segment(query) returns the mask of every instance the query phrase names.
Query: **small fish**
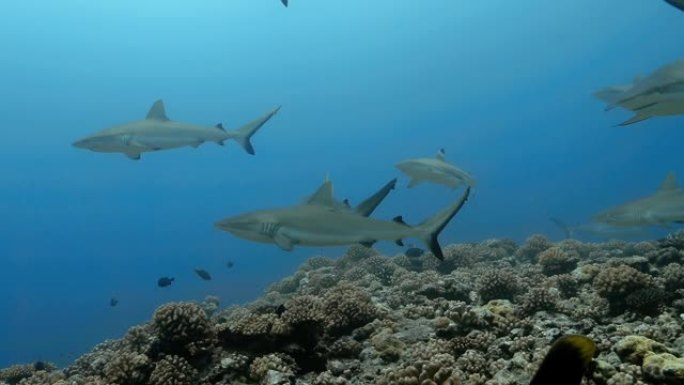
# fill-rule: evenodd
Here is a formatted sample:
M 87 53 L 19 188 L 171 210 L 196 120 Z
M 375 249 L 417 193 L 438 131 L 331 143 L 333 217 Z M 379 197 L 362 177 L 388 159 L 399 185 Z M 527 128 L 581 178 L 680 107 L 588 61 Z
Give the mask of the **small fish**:
M 175 278 L 169 277 L 162 277 L 157 281 L 157 285 L 160 287 L 165 287 L 169 286 L 174 282 Z
M 226 264 L 226 265 L 228 269 L 232 269 L 234 266 L 234 262 L 232 261 L 228 261 Z
M 667 3 L 680 10 L 684 11 L 684 0 L 665 0 Z M 286 0 L 285 1 L 286 3 Z
M 201 269 L 194 269 L 195 272 L 201 279 L 206 280 L 211 280 L 212 278 L 210 274 L 205 270 Z
M 530 383 L 530 385 L 579 385 L 590 363 L 597 352 L 596 344 L 590 339 L 586 337 L 577 335 L 569 335 L 560 338 L 553 344 Z
M 117 298 L 112 297 L 110 300 L 110 306 L 113 307 L 117 306 L 119 302 Z
M 276 315 L 281 316 L 286 310 L 286 306 L 285 308 L 284 304 L 280 304 L 280 305 L 276 307 L 275 312 Z
M 410 258 L 418 258 L 425 254 L 425 250 L 417 247 L 410 247 L 405 251 L 405 255 Z

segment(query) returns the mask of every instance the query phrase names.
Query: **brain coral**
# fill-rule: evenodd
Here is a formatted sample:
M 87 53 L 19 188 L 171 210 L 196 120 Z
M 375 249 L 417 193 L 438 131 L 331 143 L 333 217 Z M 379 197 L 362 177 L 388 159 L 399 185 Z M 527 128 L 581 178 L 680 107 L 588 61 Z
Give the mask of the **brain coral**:
M 153 327 L 161 341 L 166 345 L 167 350 L 173 352 L 182 353 L 186 352 L 193 355 L 208 351 L 214 343 L 214 332 L 211 324 L 205 312 L 199 305 L 192 303 L 169 303 L 158 308 L 153 317 Z
M 195 384 L 198 373 L 184 358 L 177 356 L 166 356 L 156 363 L 155 367 L 150 376 L 148 385 L 191 385 Z

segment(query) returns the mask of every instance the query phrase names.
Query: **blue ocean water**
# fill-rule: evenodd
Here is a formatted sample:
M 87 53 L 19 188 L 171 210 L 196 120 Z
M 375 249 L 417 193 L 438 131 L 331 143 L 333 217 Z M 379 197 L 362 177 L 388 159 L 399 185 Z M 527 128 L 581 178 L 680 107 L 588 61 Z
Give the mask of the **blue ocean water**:
M 30 0 L 2 4 L 0 15 L 0 126 L 0 178 L 0 364 L 47 359 L 64 365 L 104 339 L 120 337 L 131 325 L 148 320 L 157 305 L 170 301 L 199 299 L 217 294 L 225 305 L 253 300 L 272 282 L 290 273 L 309 255 L 339 255 L 344 248 L 300 248 L 289 254 L 272 245 L 250 243 L 214 229 L 213 221 L 249 210 L 296 204 L 330 175 L 339 197 L 358 202 L 398 174 L 393 164 L 410 157 L 431 156 L 442 146 L 449 160 L 472 173 L 479 183 L 466 206 L 442 234 L 442 244 L 506 237 L 521 241 L 535 232 L 559 239 L 563 233 L 548 220 L 550 215 L 581 223 L 603 208 L 653 192 L 670 169 L 684 175 L 681 146 L 684 135 L 684 117 L 654 119 L 626 128 L 613 127 L 630 115 L 625 111 L 607 113 L 591 93 L 602 87 L 623 83 L 682 57 L 683 14 L 661 1 L 454 1 L 354 0 L 333 2 L 292 0 L 286 9 L 276 0 L 136 1 Z M 72 148 L 69 143 L 98 129 L 141 118 L 157 98 L 164 98 L 170 119 L 235 128 L 280 104 L 283 109 L 253 138 L 257 156 L 248 156 L 234 143 L 145 154 L 138 162 L 117 154 L 99 154 Z M 408 191 L 405 177 L 374 216 L 387 219 L 400 214 L 410 223 L 418 222 L 454 200 L 458 194 L 440 186 L 422 185 Z M 162 275 L 177 277 L 173 286 L 160 290 L 155 281 Z M 213 281 L 201 281 L 193 273 L 198 266 L 212 272 Z M 384 242 L 378 246 L 389 254 L 399 252 L 399 247 Z M 117 307 L 108 306 L 112 295 L 121 301 Z

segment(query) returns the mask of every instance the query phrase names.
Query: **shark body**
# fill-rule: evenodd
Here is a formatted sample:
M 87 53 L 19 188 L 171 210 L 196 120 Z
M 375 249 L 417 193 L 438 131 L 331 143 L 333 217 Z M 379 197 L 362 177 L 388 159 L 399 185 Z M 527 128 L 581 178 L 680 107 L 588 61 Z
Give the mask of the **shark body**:
M 444 259 L 437 238 L 439 234 L 465 203 L 470 191 L 469 187 L 458 201 L 417 226 L 408 226 L 399 216 L 392 221 L 378 220 L 362 215 L 369 210 L 359 212 L 324 202 L 334 202 L 332 196 L 292 207 L 256 211 L 221 220 L 215 226 L 240 238 L 258 242 L 275 244 L 284 250 L 291 251 L 296 245 L 309 246 L 327 246 L 348 245 L 358 243 L 370 245 L 380 240 L 389 240 L 402 244 L 402 239 L 411 237 L 421 239 L 438 259 Z
M 471 175 L 446 161 L 444 150 L 440 149 L 435 158 L 418 158 L 405 160 L 397 164 L 396 167 L 410 178 L 408 186 L 409 188 L 413 187 L 422 182 L 430 182 L 445 185 L 454 189 L 464 185 L 471 187 L 475 186 L 476 182 Z
M 684 11 L 684 0 L 665 0 L 667 3 L 678 9 L 682 11 Z
M 634 227 L 656 225 L 667 227 L 674 223 L 684 223 L 684 190 L 679 187 L 677 181 L 675 174 L 671 172 L 667 176 L 661 185 L 659 190 L 649 196 L 614 207 L 598 214 L 594 217 L 595 221 L 614 226 L 630 226 Z
M 619 125 L 624 126 L 639 122 L 654 117 L 680 115 L 684 114 L 684 61 L 678 61 L 665 66 L 644 78 L 636 78 L 632 84 L 608 87 L 593 93 L 596 97 L 607 104 L 606 111 L 610 110 L 618 106 L 634 112 L 634 116 Z
M 114 153 L 122 153 L 134 160 L 140 159 L 142 153 L 190 146 L 195 148 L 206 142 L 212 142 L 222 145 L 226 140 L 234 139 L 250 154 L 254 154 L 254 150 L 249 138 L 274 115 L 278 112 L 279 107 L 252 121 L 239 129 L 232 131 L 225 130 L 221 124 L 212 127 L 173 121 L 167 117 L 162 99 L 153 104 L 145 119 L 120 125 L 99 131 L 94 134 L 74 142 L 72 146 L 97 152 Z
M 569 225 L 557 218 L 550 218 L 551 221 L 563 230 L 567 239 L 592 240 L 602 240 L 600 241 L 617 240 L 648 239 L 653 235 L 649 228 L 645 227 L 620 227 L 598 222 L 590 222 L 574 225 Z

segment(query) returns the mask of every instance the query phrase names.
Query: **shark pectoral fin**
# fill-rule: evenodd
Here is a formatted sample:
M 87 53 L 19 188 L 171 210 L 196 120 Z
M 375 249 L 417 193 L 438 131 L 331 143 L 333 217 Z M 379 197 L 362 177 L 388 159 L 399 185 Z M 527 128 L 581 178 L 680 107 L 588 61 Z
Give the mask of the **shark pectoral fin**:
M 619 124 L 618 126 L 625 126 L 640 122 L 646 120 L 650 118 L 650 116 L 645 115 L 638 113 L 631 118 Z
M 125 153 L 125 154 L 129 159 L 136 160 L 140 160 L 141 158 L 141 154 L 139 153 Z
M 288 251 L 292 251 L 294 247 L 294 243 L 291 238 L 288 237 L 280 232 L 277 232 L 273 237 L 273 239 L 278 246 L 283 250 Z

